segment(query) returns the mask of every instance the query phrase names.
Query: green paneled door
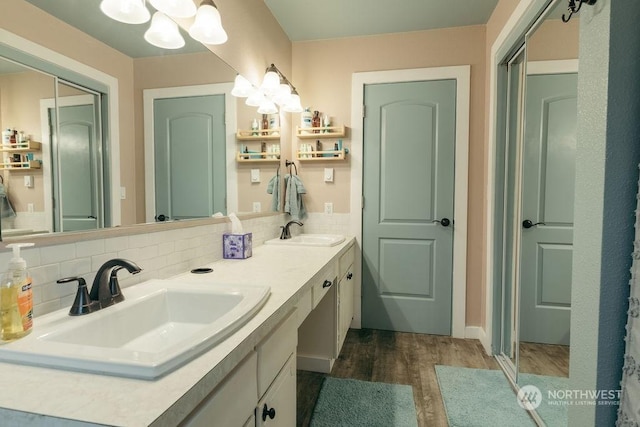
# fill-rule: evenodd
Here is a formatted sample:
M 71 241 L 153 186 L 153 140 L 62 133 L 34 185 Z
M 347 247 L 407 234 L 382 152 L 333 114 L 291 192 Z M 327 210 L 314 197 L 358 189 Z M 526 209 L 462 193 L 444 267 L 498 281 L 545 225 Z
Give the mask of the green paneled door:
M 435 334 L 451 335 L 453 237 L 456 80 L 438 80 L 413 82 L 365 85 L 364 94 L 366 116 L 364 120 L 363 237 L 362 324 L 367 328 Z
M 522 171 L 522 220 L 520 288 L 520 341 L 569 345 L 572 263 L 573 220 L 577 107 L 577 74 L 548 74 L 527 76 L 525 104 L 526 123 Z M 525 224 L 528 219 L 532 224 Z
M 224 115 L 225 111 L 225 95 L 206 95 L 189 97 L 160 99 L 154 101 L 155 178 L 156 216 L 162 215 L 171 219 L 184 219 L 210 216 L 217 212 L 226 213 L 226 163 L 225 152 L 226 136 Z

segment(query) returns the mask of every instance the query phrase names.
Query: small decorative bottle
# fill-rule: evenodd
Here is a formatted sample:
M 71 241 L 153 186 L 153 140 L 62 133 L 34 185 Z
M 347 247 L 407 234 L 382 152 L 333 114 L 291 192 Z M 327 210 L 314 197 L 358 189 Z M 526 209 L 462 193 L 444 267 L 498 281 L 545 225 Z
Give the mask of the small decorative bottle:
M 326 114 L 324 114 L 322 120 L 322 126 L 323 128 L 327 128 L 331 126 L 330 117 Z M 328 133 L 331 132 L 327 129 L 323 129 L 323 133 Z
M 267 131 L 269 128 L 269 121 L 268 116 L 267 114 L 263 114 L 262 117 L 262 127 L 263 131 L 262 133 L 263 135 L 267 135 L 270 133 Z
M 251 125 L 252 135 L 253 136 L 258 136 L 259 133 L 258 132 L 259 127 L 257 119 L 254 118 Z
M 312 123 L 312 127 L 315 128 L 320 128 L 321 124 L 321 122 L 319 114 L 321 114 L 317 110 L 313 112 Z M 316 130 L 312 131 L 315 133 L 319 133 L 320 131 L 316 129 Z
M 311 128 L 312 126 L 312 114 L 310 110 L 310 107 L 306 107 L 302 113 L 301 114 L 301 128 Z M 302 132 L 305 133 L 309 133 L 311 132 L 305 131 Z

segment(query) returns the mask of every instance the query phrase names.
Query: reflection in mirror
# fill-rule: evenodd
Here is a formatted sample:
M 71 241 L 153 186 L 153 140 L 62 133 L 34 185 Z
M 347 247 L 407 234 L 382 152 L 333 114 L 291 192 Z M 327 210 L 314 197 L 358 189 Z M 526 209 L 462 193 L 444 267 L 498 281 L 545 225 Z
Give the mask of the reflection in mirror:
M 532 384 L 532 374 L 548 377 L 569 377 L 569 346 L 570 332 L 573 220 L 576 136 L 577 128 L 578 16 L 573 16 L 570 22 L 564 24 L 561 19 L 565 6 L 557 0 L 541 23 L 526 35 L 527 74 L 524 107 L 525 128 L 521 180 L 521 212 L 519 329 L 519 384 Z
M 149 45 L 143 38 L 145 26 L 120 24 L 104 16 L 99 9 L 99 0 L 78 1 L 74 0 L 17 0 L 10 5 L 22 14 L 33 10 L 33 5 L 50 15 L 30 13 L 30 18 L 54 33 L 57 25 L 66 38 L 70 32 L 67 23 L 92 37 L 79 36 L 73 39 L 78 52 L 84 52 L 92 57 L 74 59 L 110 76 L 117 77 L 119 104 L 115 105 L 115 110 L 103 100 L 94 99 L 93 106 L 95 115 L 101 107 L 103 115 L 116 113 L 120 122 L 118 134 L 112 134 L 114 129 L 96 120 L 91 131 L 97 139 L 119 143 L 121 153 L 115 164 L 121 164 L 120 170 L 108 170 L 112 160 L 93 156 L 101 153 L 88 150 L 81 154 L 91 166 L 85 172 L 89 178 L 81 192 L 87 196 L 79 207 L 64 201 L 67 172 L 64 165 L 54 172 L 52 164 L 60 166 L 58 158 L 64 163 L 64 153 L 51 149 L 41 128 L 41 115 L 65 122 L 64 111 L 59 119 L 40 104 L 40 100 L 55 100 L 53 77 L 41 76 L 49 79 L 48 93 L 37 94 L 34 106 L 34 119 L 27 124 L 16 123 L 12 117 L 0 120 L 3 127 L 16 127 L 43 143 L 42 151 L 34 153 L 36 159 L 43 159 L 42 168 L 28 173 L 33 179 L 33 187 L 24 187 L 26 171 L 12 172 L 5 185 L 9 193 L 16 192 L 11 200 L 19 211 L 26 214 L 15 222 L 2 221 L 2 228 L 24 228 L 28 232 L 55 232 L 73 229 L 90 229 L 112 224 L 109 203 L 116 187 L 110 188 L 109 174 L 119 177 L 122 188 L 122 225 L 147 222 L 146 158 L 144 119 L 143 91 L 148 89 L 191 88 L 232 82 L 237 74 L 234 70 L 203 46 L 186 36 L 187 46 L 177 51 L 167 51 Z M 237 111 L 225 111 L 227 118 L 233 113 L 238 116 L 237 123 L 226 122 L 225 168 L 222 173 L 227 176 L 218 181 L 228 183 L 224 191 L 215 196 L 226 201 L 228 206 L 244 212 L 251 211 L 255 201 L 259 202 L 266 213 L 270 198 L 265 190 L 270 172 L 264 168 L 262 183 L 252 183 L 249 179 L 250 167 L 238 166 L 235 161 L 237 146 L 234 136 L 238 126 L 248 128 L 253 118 L 258 118 L 254 108 L 240 106 Z M 96 97 L 93 92 L 69 93 L 70 85 L 60 86 L 60 97 L 71 99 L 77 96 Z M 69 44 L 62 45 L 64 37 L 52 37 L 49 49 L 60 52 L 69 51 Z M 220 170 L 206 170 L 197 178 L 197 182 L 208 183 L 211 174 L 220 174 Z M 181 161 L 193 160 L 195 153 L 191 150 L 182 150 Z M 105 64 L 105 59 L 115 57 L 120 65 L 116 71 L 112 65 Z M 55 214 L 53 197 L 62 197 L 62 205 Z M 9 114 L 10 109 L 2 108 L 2 114 Z M 215 211 L 227 212 L 217 205 Z M 245 197 L 244 192 L 256 192 Z M 3 101 L 8 92 L 2 91 Z M 188 214 L 184 218 L 199 216 Z M 102 151 L 104 157 L 110 153 Z
M 2 164 L 0 176 L 0 199 L 2 238 L 46 232 L 50 230 L 49 218 L 45 205 L 44 178 L 48 165 L 42 161 L 44 152 L 49 148 L 49 141 L 42 138 L 41 124 L 43 120 L 48 129 L 48 117 L 41 117 L 41 104 L 48 99 L 54 109 L 55 87 L 55 79 L 51 76 L 7 60 L 0 57 L 0 125 L 3 130 L 2 157 Z

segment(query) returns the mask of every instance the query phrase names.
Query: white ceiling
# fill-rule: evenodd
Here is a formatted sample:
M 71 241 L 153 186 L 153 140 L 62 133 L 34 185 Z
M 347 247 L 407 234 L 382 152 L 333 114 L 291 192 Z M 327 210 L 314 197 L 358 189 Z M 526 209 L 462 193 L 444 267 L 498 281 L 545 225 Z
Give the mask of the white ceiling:
M 496 5 L 498 0 L 264 0 L 267 5 L 286 33 L 291 41 L 313 40 L 426 30 L 439 28 L 486 24 Z

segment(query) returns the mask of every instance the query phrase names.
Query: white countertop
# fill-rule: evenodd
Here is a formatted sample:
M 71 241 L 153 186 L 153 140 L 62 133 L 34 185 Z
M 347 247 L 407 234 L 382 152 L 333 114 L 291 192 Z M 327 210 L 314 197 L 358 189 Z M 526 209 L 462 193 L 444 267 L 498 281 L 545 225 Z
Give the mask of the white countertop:
M 175 277 L 192 281 L 217 281 L 229 284 L 264 284 L 271 287 L 271 294 L 267 302 L 259 312 L 235 333 L 221 343 L 182 367 L 154 381 L 132 379 L 4 363 L 0 363 L 0 418 L 3 426 L 12 425 L 20 426 L 31 425 L 62 426 L 96 424 L 122 426 L 174 426 L 190 413 L 215 387 L 295 306 L 302 295 L 311 289 L 311 280 L 327 263 L 341 255 L 353 242 L 353 238 L 347 238 L 343 243 L 333 247 L 274 246 L 264 245 L 253 249 L 253 257 L 245 260 L 222 260 L 209 265 L 215 272 L 202 275 L 186 273 Z M 35 318 L 34 329 L 39 323 Z M 69 420 L 78 420 L 77 425 Z

